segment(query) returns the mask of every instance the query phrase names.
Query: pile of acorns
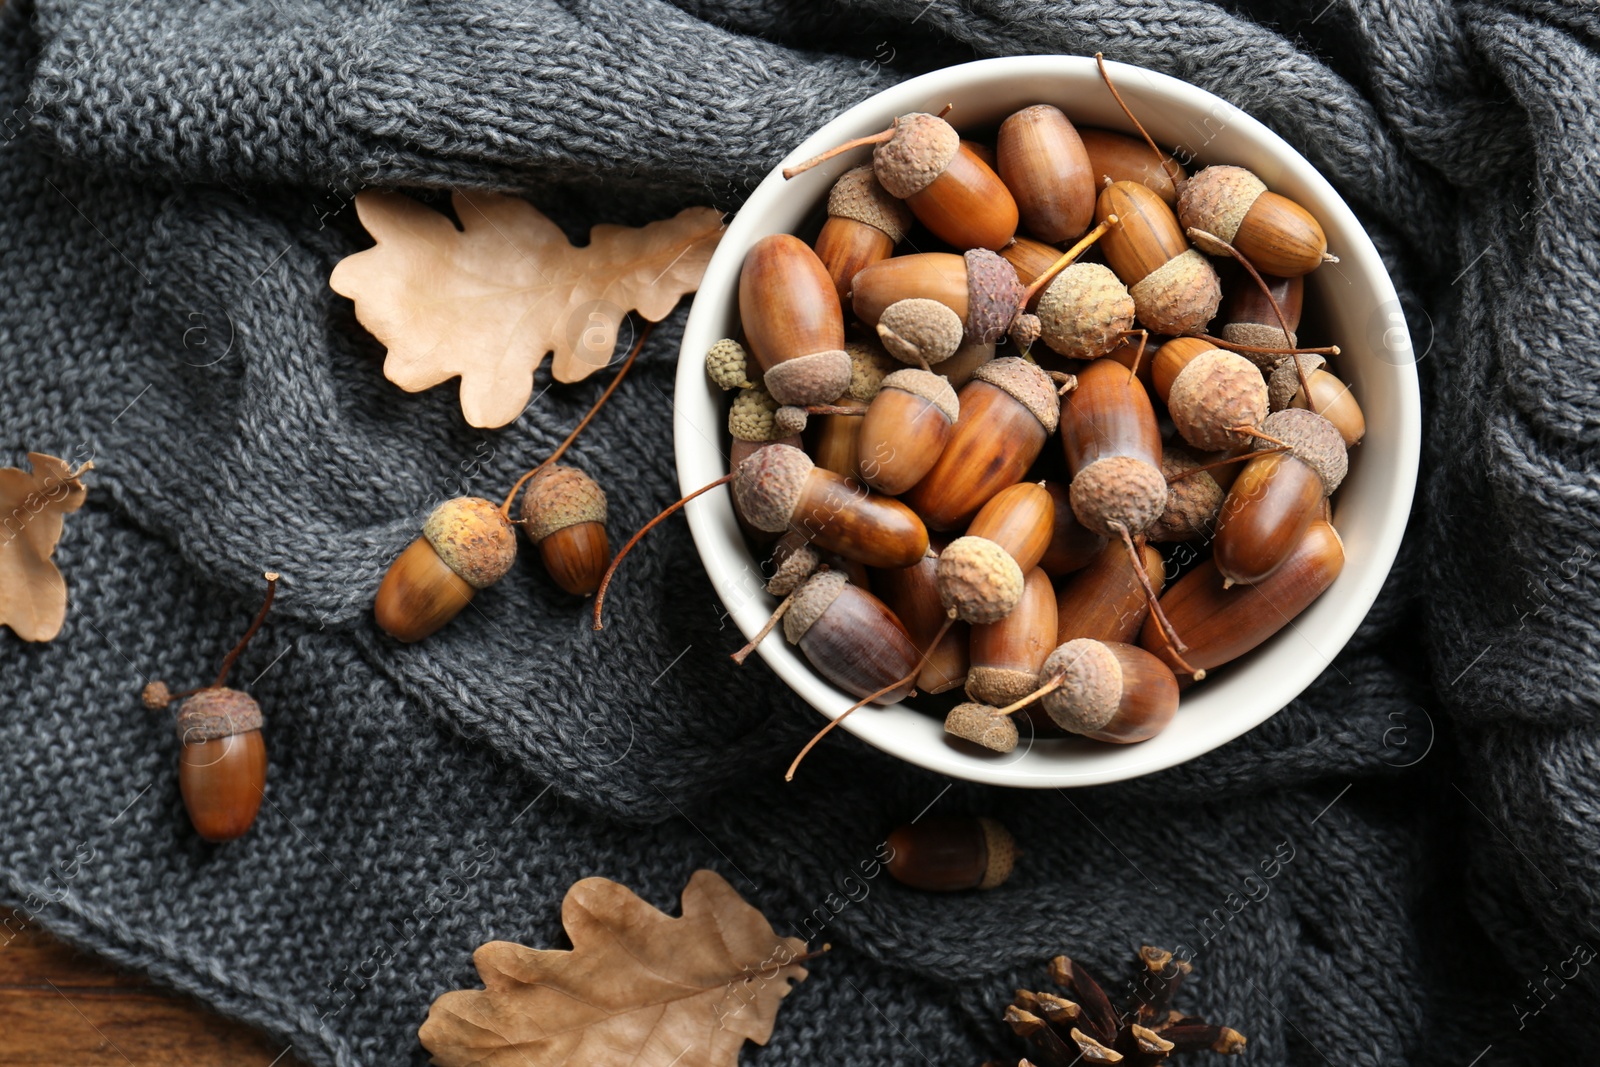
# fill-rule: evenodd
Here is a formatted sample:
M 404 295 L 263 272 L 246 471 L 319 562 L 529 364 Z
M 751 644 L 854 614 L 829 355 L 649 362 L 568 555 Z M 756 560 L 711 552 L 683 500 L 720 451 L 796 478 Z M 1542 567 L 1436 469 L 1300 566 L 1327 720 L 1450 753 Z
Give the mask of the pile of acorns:
M 1297 348 L 1304 276 L 1330 258 L 1317 220 L 1240 166 L 1209 166 L 1192 175 L 1154 145 L 1114 132 L 1076 128 L 1059 108 L 1036 104 L 1006 118 L 992 147 L 963 139 L 943 117 L 920 113 L 791 170 L 788 177 L 855 147 L 874 145 L 872 162 L 839 176 L 813 243 L 782 233 L 757 241 L 744 261 L 738 294 L 743 340 L 720 340 L 706 356 L 709 376 L 733 395 L 729 416 L 734 506 L 751 544 L 764 556 L 786 636 L 833 685 L 875 704 L 964 687 L 969 700 L 948 710 L 947 732 L 998 752 L 1017 746 L 1019 712 L 1036 733 L 1126 744 L 1150 738 L 1173 718 L 1181 688 L 1261 644 L 1307 607 L 1341 572 L 1344 552 L 1328 506 L 1364 429 L 1360 407 L 1323 357 L 1339 350 Z

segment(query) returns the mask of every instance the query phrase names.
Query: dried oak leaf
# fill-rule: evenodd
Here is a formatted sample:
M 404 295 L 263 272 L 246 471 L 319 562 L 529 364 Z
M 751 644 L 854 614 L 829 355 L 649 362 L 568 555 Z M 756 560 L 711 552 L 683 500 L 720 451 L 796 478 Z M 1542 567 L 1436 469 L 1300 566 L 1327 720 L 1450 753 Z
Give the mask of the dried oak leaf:
M 579 1064 L 592 1067 L 735 1067 L 744 1040 L 765 1044 L 770 1037 L 780 1000 L 809 972 L 797 962 L 806 950 L 801 939 L 778 937 L 765 917 L 712 870 L 696 870 L 682 894 L 683 917 L 671 918 L 619 884 L 597 876 L 580 880 L 568 890 L 561 916 L 573 950 L 536 950 L 510 942 L 489 942 L 473 953 L 485 990 L 447 992 L 434 1002 L 418 1037 L 440 1067 L 550 1067 Z
M 68 594 L 62 577 L 51 557 L 63 530 L 64 516 L 82 506 L 87 490 L 79 478 L 92 464 L 75 469 L 57 457 L 29 452 L 30 473 L 17 468 L 0 468 L 0 581 L 0 625 L 7 625 L 24 641 L 49 641 L 59 634 L 64 621 Z
M 575 248 L 553 222 L 521 198 L 483 192 L 452 194 L 460 230 L 447 216 L 401 193 L 365 190 L 355 197 L 358 217 L 377 245 L 338 262 L 329 280 L 334 291 L 353 300 L 358 320 L 388 348 L 385 377 L 408 392 L 422 391 L 459 375 L 461 404 L 466 420 L 475 427 L 496 428 L 516 419 L 532 395 L 534 373 L 546 354 L 553 351 L 552 374 L 560 382 L 577 382 L 608 363 L 615 350 L 619 325 L 629 309 L 654 322 L 666 317 L 683 294 L 695 291 L 724 228 L 721 214 L 710 207 L 689 207 L 672 218 L 637 228 L 608 225 L 593 226 L 587 246 Z

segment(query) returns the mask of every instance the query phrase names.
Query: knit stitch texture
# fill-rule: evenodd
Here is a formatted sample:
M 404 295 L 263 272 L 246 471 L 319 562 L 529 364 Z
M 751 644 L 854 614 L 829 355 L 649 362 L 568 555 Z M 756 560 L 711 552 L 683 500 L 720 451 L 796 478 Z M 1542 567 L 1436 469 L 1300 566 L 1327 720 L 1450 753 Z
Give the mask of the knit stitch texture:
M 471 2 L 10 2 L 0 14 L 0 463 L 37 450 L 95 463 L 87 508 L 69 519 L 58 556 L 72 596 L 64 633 L 46 646 L 0 639 L 0 892 L 51 930 L 254 1023 L 316 1065 L 422 1063 L 415 1030 L 440 992 L 477 985 L 470 952 L 491 938 L 560 946 L 559 901 L 578 877 L 613 877 L 669 911 L 694 868 L 716 868 L 778 925 L 837 947 L 785 1003 L 770 1045 L 743 1060 L 770 1065 L 1016 1062 L 1000 1011 L 1061 950 L 1116 976 L 1140 942 L 1190 948 L 1198 971 L 1181 1004 L 1243 1030 L 1255 1065 L 1567 1063 L 1600 1043 L 1600 967 L 1573 965 L 1575 946 L 1600 947 L 1600 257 L 1600 18 L 1580 0 L 1453 4 L 1445 0 L 1089 0 L 1069 5 L 1003 0 L 475 0 Z M 564 435 L 604 383 L 551 388 L 503 432 L 465 428 L 451 387 L 408 396 L 381 378 L 381 351 L 326 283 L 333 264 L 366 243 L 349 203 L 360 186 L 521 191 L 577 235 L 596 221 L 638 223 L 694 202 L 733 208 L 772 164 L 832 114 L 907 75 L 981 55 L 1099 52 L 1185 78 L 1263 119 L 1320 168 L 1362 217 L 1402 290 L 1426 391 L 1425 484 L 1399 565 L 1363 630 L 1307 693 L 1256 731 L 1189 765 L 1119 786 L 1042 794 L 953 784 L 836 737 L 786 786 L 780 771 L 818 720 L 760 666 L 727 663 L 740 638 L 724 620 L 681 523 L 667 524 L 629 561 L 603 633 L 525 557 L 459 620 L 422 646 L 400 646 L 375 629 L 369 605 L 383 573 L 439 499 L 497 492 Z M 138 703 L 148 678 L 185 688 L 207 680 L 258 602 L 263 569 L 284 573 L 277 609 L 233 675 L 263 706 L 271 763 L 266 804 L 248 837 L 219 849 L 196 840 L 177 794 L 171 721 Z M 608 489 L 613 540 L 674 497 L 670 394 L 681 310 L 658 329 L 631 380 L 568 456 Z M 1012 880 L 982 897 L 921 895 L 858 873 L 886 832 L 927 808 L 995 815 L 1026 851 Z M 1286 845 L 1294 857 L 1270 880 L 1261 867 Z

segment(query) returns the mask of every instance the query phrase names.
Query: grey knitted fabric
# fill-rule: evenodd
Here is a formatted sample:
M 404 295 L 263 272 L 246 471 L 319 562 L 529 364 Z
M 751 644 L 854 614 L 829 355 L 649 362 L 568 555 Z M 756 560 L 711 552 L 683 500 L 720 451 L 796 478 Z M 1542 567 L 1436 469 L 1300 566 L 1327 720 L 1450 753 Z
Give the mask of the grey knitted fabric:
M 490 938 L 557 946 L 564 889 L 587 874 L 614 877 L 669 911 L 694 868 L 714 867 L 775 921 L 837 946 L 785 1003 L 770 1046 L 745 1055 L 753 1064 L 971 1063 L 1019 1052 L 997 1018 L 1015 985 L 1040 981 L 1040 961 L 1065 950 L 1116 976 L 1139 942 L 1188 946 L 1198 970 L 1183 1003 L 1243 1030 L 1254 1064 L 1512 1064 L 1572 1055 L 1600 1041 L 1600 968 L 1573 964 L 1575 946 L 1600 947 L 1600 353 L 1592 326 L 1600 317 L 1600 20 L 1582 3 L 1116 0 L 1063 5 L 935 0 L 438 3 L 13 3 L 0 12 L 0 461 L 18 463 L 29 448 L 96 462 L 88 506 L 70 519 L 58 555 L 73 597 L 61 638 L 37 647 L 0 633 L 0 892 L 51 929 L 257 1024 L 317 1065 L 421 1063 L 415 1032 L 434 996 L 475 983 L 471 949 Z M 602 383 L 550 389 L 503 432 L 464 428 L 451 388 L 405 396 L 381 378 L 381 352 L 326 283 L 334 262 L 365 243 L 348 202 L 362 184 L 522 191 L 569 227 L 648 218 L 690 202 L 732 207 L 776 159 L 828 116 L 907 74 L 977 55 L 1099 51 L 1191 80 L 1261 117 L 1318 165 L 1363 217 L 1403 290 L 1427 392 L 1428 468 L 1406 552 L 1368 624 L 1307 694 L 1255 732 L 1188 766 L 1114 787 L 1037 794 L 949 784 L 838 737 L 786 787 L 780 770 L 818 721 L 761 667 L 728 664 L 739 635 L 725 625 L 681 523 L 662 528 L 629 563 L 601 635 L 529 559 L 429 643 L 402 648 L 374 629 L 369 606 L 383 571 L 442 497 L 499 491 L 564 435 Z M 208 677 L 255 607 L 264 568 L 284 572 L 278 609 L 235 673 L 263 706 L 271 761 L 268 801 L 249 836 L 219 849 L 196 841 L 177 796 L 171 723 L 137 702 L 149 677 L 187 688 Z M 631 381 L 569 456 L 608 488 L 614 539 L 672 498 L 669 397 L 681 310 L 658 330 Z M 883 878 L 846 881 L 891 827 L 927 809 L 995 814 L 1014 829 L 1026 854 L 1010 883 L 981 897 L 916 895 Z M 1270 880 L 1260 866 L 1287 847 L 1294 857 Z

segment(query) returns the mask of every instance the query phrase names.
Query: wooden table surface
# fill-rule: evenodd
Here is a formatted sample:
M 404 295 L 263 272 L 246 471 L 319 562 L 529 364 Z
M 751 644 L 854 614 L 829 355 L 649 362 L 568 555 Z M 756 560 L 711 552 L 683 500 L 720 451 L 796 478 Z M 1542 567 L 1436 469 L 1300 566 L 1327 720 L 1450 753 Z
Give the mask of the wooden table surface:
M 28 927 L 0 948 L 0 1063 L 8 1067 L 147 1067 L 305 1067 L 285 1046 L 243 1024 L 227 1020 L 192 999 L 157 986 L 147 978 L 75 950 L 35 927 Z M 12 915 L 0 908 L 0 921 Z

